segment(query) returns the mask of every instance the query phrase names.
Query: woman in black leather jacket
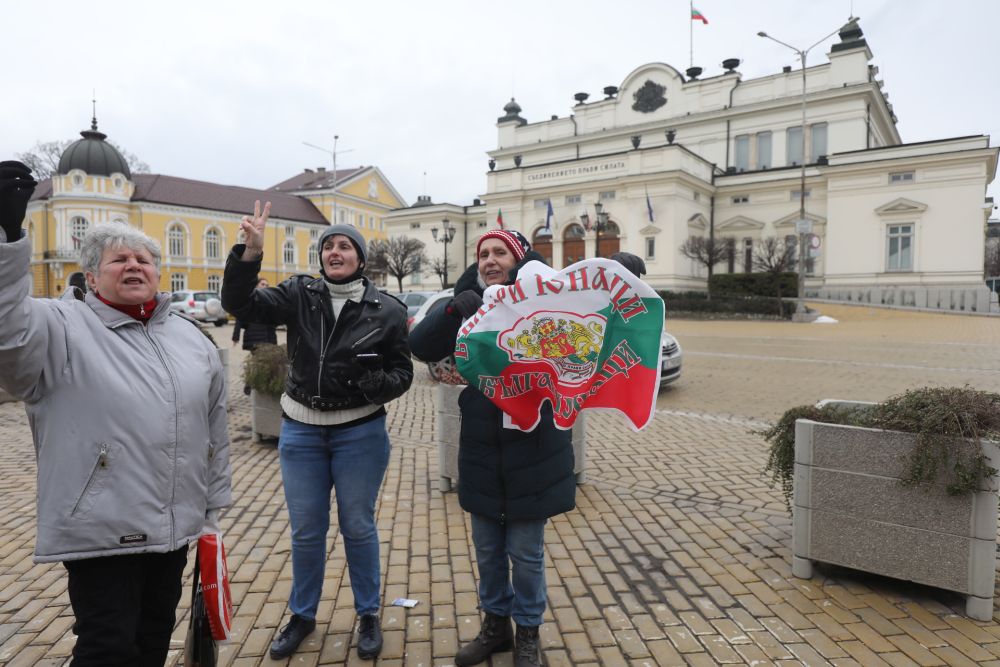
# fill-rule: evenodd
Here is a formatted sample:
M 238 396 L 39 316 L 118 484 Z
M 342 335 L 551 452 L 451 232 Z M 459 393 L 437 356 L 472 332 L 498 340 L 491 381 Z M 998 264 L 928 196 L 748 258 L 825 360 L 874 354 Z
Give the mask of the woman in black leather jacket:
M 541 664 L 538 631 L 545 608 L 546 590 L 544 575 L 544 527 L 548 518 L 570 510 L 575 506 L 574 460 L 570 432 L 555 428 L 550 403 L 543 403 L 539 424 L 530 433 L 503 427 L 503 413 L 476 388 L 469 385 L 459 396 L 461 416 L 458 490 L 461 507 L 470 514 L 479 575 L 479 597 L 484 614 L 480 634 L 457 653 L 455 665 L 472 665 L 486 660 L 494 652 L 507 650 L 514 640 L 515 667 L 526 667 Z M 456 283 L 454 299 L 437 304 L 411 333 L 410 340 L 415 357 L 428 362 L 439 361 L 452 353 L 460 324 L 480 307 L 485 286 L 512 282 L 520 266 L 531 260 L 544 261 L 521 234 L 507 230 L 494 230 L 482 235 L 477 245 L 477 260 Z M 516 635 L 511 629 L 511 617 L 517 623 Z
M 292 533 L 293 582 L 289 603 L 292 617 L 270 646 L 270 657 L 277 660 L 293 654 L 306 636 L 313 631 L 324 575 L 331 489 L 336 492 L 339 526 L 344 543 L 356 611 L 359 617 L 358 654 L 363 660 L 377 657 L 383 642 L 377 613 L 380 607 L 379 544 L 374 513 L 377 496 L 389 459 L 389 445 L 384 404 L 402 395 L 412 383 L 413 371 L 407 339 L 406 307 L 399 301 L 378 291 L 362 274 L 366 259 L 366 242 L 354 226 L 339 224 L 325 229 L 318 240 L 322 277 L 296 275 L 275 287 L 256 289 L 270 204 L 256 203 L 254 215 L 244 217 L 241 227 L 246 236 L 246 245 L 235 245 L 227 261 L 222 292 L 223 307 L 242 321 L 287 326 L 289 370 L 281 403 L 284 414 L 279 443 L 279 453 Z

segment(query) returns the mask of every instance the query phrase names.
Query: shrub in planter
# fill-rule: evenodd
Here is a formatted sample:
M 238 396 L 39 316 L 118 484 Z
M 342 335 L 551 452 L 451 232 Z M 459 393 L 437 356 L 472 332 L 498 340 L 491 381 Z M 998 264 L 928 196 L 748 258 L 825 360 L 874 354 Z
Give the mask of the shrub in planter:
M 974 492 L 986 480 L 997 474 L 997 470 L 989 466 L 980 446 L 981 439 L 1000 439 L 1000 394 L 965 388 L 920 388 L 867 407 L 847 406 L 836 403 L 818 406 L 807 405 L 790 408 L 772 428 L 759 432 L 770 445 L 765 471 L 770 474 L 772 483 L 780 484 L 789 509 L 792 491 L 795 456 L 795 423 L 799 418 L 824 423 L 882 429 L 917 434 L 917 446 L 910 458 L 907 474 L 902 483 L 909 485 L 930 485 L 950 471 L 946 487 L 949 494 L 958 495 Z M 971 441 L 972 447 L 954 445 L 965 440 Z
M 966 595 L 966 614 L 985 621 L 992 617 L 996 566 L 998 484 L 996 467 L 1000 467 L 1000 395 L 965 388 L 926 388 L 910 391 L 879 404 L 840 401 L 792 409 L 765 436 L 772 444 L 767 469 L 790 497 L 793 520 L 792 571 L 796 577 L 811 578 L 813 561 L 828 563 L 954 591 Z
M 245 359 L 243 378 L 245 384 L 251 388 L 252 426 L 253 440 L 259 443 L 263 437 L 276 437 L 280 435 L 281 419 L 281 410 L 279 399 L 283 391 L 288 365 L 286 345 L 260 344 Z
M 754 296 L 763 296 L 770 297 L 778 293 L 778 287 L 780 282 L 780 292 L 784 295 L 793 295 L 797 293 L 798 285 L 798 275 L 793 272 L 787 272 L 777 275 L 765 272 L 750 273 L 713 274 L 710 281 L 710 288 L 713 295 Z
M 244 383 L 254 390 L 262 394 L 276 398 L 282 394 L 288 367 L 287 349 L 285 345 L 260 344 L 245 358 L 243 374 Z

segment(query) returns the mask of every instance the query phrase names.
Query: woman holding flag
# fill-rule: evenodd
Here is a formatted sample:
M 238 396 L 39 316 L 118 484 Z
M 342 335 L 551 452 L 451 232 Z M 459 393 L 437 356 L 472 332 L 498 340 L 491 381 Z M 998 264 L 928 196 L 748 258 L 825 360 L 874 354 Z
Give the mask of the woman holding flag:
M 492 653 L 508 650 L 513 642 L 515 667 L 529 667 L 542 664 L 538 635 L 546 603 L 546 588 L 544 572 L 544 531 L 547 518 L 574 509 L 576 484 L 570 431 L 555 428 L 550 403 L 543 404 L 538 425 L 530 433 L 504 427 L 504 414 L 475 387 L 469 386 L 460 394 L 459 502 L 470 515 L 479 575 L 480 605 L 484 612 L 480 634 L 459 650 L 454 662 L 461 667 L 484 662 Z M 485 287 L 513 283 L 518 269 L 530 260 L 544 261 L 522 234 L 511 230 L 498 229 L 484 233 L 477 243 L 477 259 L 456 282 L 454 297 L 435 306 L 410 334 L 411 352 L 425 362 L 439 361 L 452 354 L 461 323 L 473 315 L 482 304 Z

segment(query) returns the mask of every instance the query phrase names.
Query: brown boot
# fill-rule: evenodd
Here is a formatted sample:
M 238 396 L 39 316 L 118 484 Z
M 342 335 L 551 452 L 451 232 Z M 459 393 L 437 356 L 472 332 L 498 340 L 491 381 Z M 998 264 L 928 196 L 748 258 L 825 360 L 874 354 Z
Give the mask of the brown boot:
M 485 611 L 479 634 L 471 641 L 460 649 L 455 657 L 455 664 L 459 667 L 466 667 L 484 662 L 492 653 L 509 650 L 512 644 L 513 634 L 510 617 L 497 616 Z
M 542 663 L 542 659 L 539 641 L 539 626 L 524 626 L 518 625 L 516 630 L 514 656 L 514 667 L 539 667 Z

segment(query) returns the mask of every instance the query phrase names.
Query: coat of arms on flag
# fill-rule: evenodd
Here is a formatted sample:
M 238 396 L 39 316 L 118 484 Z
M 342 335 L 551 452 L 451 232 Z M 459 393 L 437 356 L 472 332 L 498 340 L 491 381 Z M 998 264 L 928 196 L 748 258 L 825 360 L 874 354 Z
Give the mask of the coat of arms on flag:
M 615 409 L 623 413 L 636 431 L 646 425 L 653 416 L 660 374 L 660 341 L 664 319 L 664 304 L 656 292 L 616 261 L 599 258 L 581 261 L 559 271 L 538 262 L 530 262 L 521 269 L 514 284 L 487 288 L 481 309 L 460 328 L 455 354 L 458 371 L 504 412 L 518 429 L 531 430 L 537 424 L 542 401 L 551 401 L 556 425 L 564 429 L 571 428 L 580 410 L 596 408 Z

